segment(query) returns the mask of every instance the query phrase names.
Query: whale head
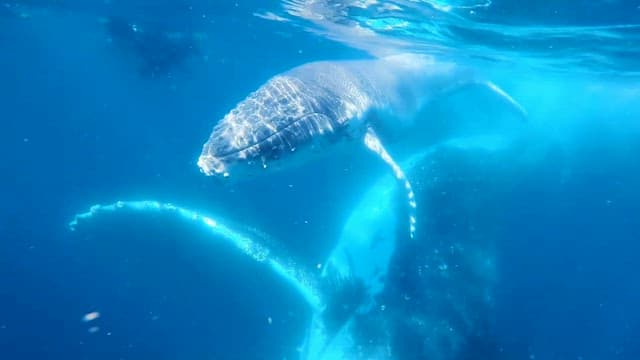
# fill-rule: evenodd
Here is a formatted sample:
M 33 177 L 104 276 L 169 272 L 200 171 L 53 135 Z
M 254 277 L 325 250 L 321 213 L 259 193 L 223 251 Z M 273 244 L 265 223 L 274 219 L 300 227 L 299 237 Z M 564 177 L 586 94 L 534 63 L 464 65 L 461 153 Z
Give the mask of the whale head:
M 336 120 L 335 109 L 339 107 L 335 98 L 326 94 L 324 90 L 289 76 L 276 76 L 241 102 L 222 119 L 214 128 L 208 140 L 204 145 L 197 164 L 201 172 L 207 175 L 226 178 L 256 175 L 306 160 L 302 154 L 319 153 L 327 141 L 331 141 L 340 125 Z

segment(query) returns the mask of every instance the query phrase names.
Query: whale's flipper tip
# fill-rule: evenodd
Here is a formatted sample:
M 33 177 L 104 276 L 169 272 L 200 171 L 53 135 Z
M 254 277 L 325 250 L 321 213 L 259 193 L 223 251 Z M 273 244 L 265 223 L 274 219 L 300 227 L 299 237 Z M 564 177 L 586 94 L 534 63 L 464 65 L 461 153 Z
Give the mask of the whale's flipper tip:
M 525 108 L 519 103 L 510 95 L 505 91 L 494 83 L 490 81 L 486 81 L 479 84 L 488 88 L 492 92 L 508 103 L 517 113 L 521 119 L 525 121 L 528 120 L 528 114 Z
M 366 147 L 380 157 L 391 169 L 395 177 L 403 186 L 405 190 L 407 198 L 407 202 L 409 210 L 409 238 L 412 239 L 415 237 L 416 227 L 416 205 L 415 195 L 411 184 L 401 167 L 396 162 L 387 151 L 373 129 L 369 127 L 365 135 L 364 142 Z

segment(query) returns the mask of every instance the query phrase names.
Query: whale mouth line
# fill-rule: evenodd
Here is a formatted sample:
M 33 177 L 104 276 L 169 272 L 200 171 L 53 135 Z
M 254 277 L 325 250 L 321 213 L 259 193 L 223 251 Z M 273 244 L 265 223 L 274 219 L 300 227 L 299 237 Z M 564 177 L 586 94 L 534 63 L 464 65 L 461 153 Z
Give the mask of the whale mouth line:
M 316 115 L 325 116 L 320 113 L 315 112 L 311 112 L 301 116 L 297 119 L 278 129 L 274 132 L 253 143 L 221 154 L 211 155 L 209 156 L 217 158 L 219 161 L 223 161 L 227 158 L 236 154 L 247 150 L 261 145 L 268 141 L 275 136 L 279 135 L 280 133 L 293 126 L 305 120 L 311 116 Z
M 216 174 L 222 174 L 225 178 L 230 175 L 227 169 L 227 165 L 233 161 L 233 156 L 239 153 L 258 147 L 262 145 L 288 128 L 304 120 L 308 117 L 317 113 L 310 113 L 304 115 L 292 122 L 259 140 L 254 143 L 226 152 L 227 153 L 213 155 L 209 153 L 201 154 L 198 160 L 197 164 L 200 169 L 205 175 L 210 176 Z

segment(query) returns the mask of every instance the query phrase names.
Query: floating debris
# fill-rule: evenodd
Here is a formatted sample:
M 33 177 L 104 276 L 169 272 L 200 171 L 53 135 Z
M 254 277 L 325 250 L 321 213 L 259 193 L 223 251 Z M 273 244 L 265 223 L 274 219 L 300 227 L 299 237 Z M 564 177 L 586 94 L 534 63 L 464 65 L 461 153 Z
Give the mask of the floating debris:
M 97 319 L 100 317 L 100 313 L 96 311 L 92 312 L 90 312 L 85 314 L 82 318 L 82 321 L 85 322 L 89 322 Z

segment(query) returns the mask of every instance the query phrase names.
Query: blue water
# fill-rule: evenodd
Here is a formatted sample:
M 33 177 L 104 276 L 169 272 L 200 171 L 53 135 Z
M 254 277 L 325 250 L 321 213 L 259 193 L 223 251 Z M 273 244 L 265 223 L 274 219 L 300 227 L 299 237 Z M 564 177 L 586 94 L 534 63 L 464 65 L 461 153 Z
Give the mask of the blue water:
M 368 317 L 358 336 L 373 341 L 388 335 L 391 358 L 403 359 L 640 359 L 639 265 L 640 211 L 640 2 L 636 1 L 418 1 L 321 1 L 217 2 L 177 0 L 155 1 L 22 1 L 0 2 L 0 186 L 0 359 L 297 359 L 309 325 L 310 309 L 294 290 L 269 271 L 230 248 L 216 245 L 205 231 L 165 214 L 118 213 L 95 219 L 73 233 L 66 224 L 93 204 L 126 199 L 156 199 L 221 216 L 310 273 L 332 252 L 346 220 L 371 185 L 389 170 L 360 156 L 318 160 L 291 171 L 228 186 L 200 174 L 195 162 L 214 124 L 238 102 L 273 75 L 309 61 L 376 57 L 400 51 L 421 52 L 476 68 L 505 89 L 528 110 L 527 122 L 514 125 L 508 112 L 479 92 L 464 92 L 435 102 L 427 115 L 434 122 L 433 133 L 424 134 L 425 148 L 453 136 L 489 130 L 509 138 L 508 145 L 491 150 L 442 148 L 411 173 L 418 198 L 418 241 L 398 247 L 392 257 L 385 289 L 379 297 L 375 316 Z M 83 321 L 84 314 L 99 312 L 96 320 Z

